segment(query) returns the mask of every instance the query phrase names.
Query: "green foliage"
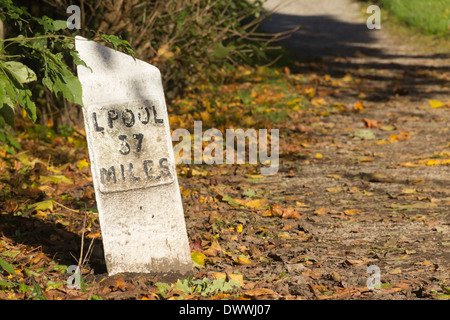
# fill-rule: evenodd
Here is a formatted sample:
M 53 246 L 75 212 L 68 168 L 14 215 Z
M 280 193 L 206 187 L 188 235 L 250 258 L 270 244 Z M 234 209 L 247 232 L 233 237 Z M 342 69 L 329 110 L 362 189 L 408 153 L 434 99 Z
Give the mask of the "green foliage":
M 12 275 L 16 275 L 13 265 L 10 264 L 1 258 L 0 259 L 0 271 L 3 270 L 4 270 Z
M 428 1 L 418 0 L 381 0 L 382 5 L 387 9 L 401 22 L 406 24 L 411 27 L 421 30 L 426 33 L 442 36 L 448 36 L 450 33 L 450 0 L 432 0 Z
M 207 278 L 199 279 L 187 278 L 183 280 L 178 280 L 176 284 L 177 289 L 181 290 L 185 294 L 191 294 L 198 293 L 204 296 L 208 296 L 220 293 L 229 293 L 240 287 L 239 282 L 232 280 L 227 281 L 225 278 L 220 278 L 213 280 Z
M 140 59 L 152 63 L 161 70 L 166 93 L 170 98 L 187 86 L 202 80 L 217 80 L 222 81 L 226 70 L 238 66 L 269 62 L 270 58 L 267 53 L 279 36 L 263 33 L 258 28 L 261 20 L 265 18 L 262 1 L 196 0 L 189 1 L 179 0 L 124 0 L 119 6 L 115 3 L 86 0 L 81 8 L 90 18 L 82 28 L 117 34 L 128 40 L 136 50 L 136 56 Z M 60 7 L 54 4 L 55 9 Z
M 66 61 L 68 59 L 76 65 L 87 66 L 80 58 L 74 47 L 74 34 L 68 34 L 66 20 L 54 20 L 46 16 L 40 18 L 32 16 L 25 7 L 19 7 L 10 0 L 1 0 L 0 5 L 0 19 L 13 33 L 12 37 L 0 40 L 0 142 L 7 146 L 9 153 L 14 153 L 14 148 L 20 149 L 20 145 L 11 136 L 17 106 L 23 109 L 31 120 L 35 123 L 38 117 L 36 99 L 33 95 L 33 90 L 39 86 L 46 89 L 56 97 L 61 97 L 74 104 L 82 105 L 82 88 L 78 79 L 73 73 Z M 121 46 L 128 54 L 134 54 L 129 43 L 113 35 L 101 34 L 99 40 L 110 43 L 117 49 Z

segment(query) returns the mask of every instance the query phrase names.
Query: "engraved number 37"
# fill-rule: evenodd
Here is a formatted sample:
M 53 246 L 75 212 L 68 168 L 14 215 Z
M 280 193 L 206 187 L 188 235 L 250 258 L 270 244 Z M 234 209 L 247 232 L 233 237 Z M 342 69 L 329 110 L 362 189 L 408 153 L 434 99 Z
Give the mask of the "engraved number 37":
M 127 141 L 127 136 L 125 135 L 119 135 L 118 137 L 120 141 L 120 147 L 119 151 L 122 155 L 126 155 L 130 153 L 131 149 L 131 148 L 128 142 Z M 142 147 L 143 134 L 134 134 L 133 133 L 132 138 L 137 140 L 136 151 L 136 152 L 140 152 Z

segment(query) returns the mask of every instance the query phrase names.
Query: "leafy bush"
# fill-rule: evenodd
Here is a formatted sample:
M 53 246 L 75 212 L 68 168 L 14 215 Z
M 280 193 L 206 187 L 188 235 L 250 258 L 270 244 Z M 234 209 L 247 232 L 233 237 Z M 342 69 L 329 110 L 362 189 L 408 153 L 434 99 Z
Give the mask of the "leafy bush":
M 67 7 L 73 3 L 67 0 L 45 0 L 21 1 L 2 0 L 0 7 L 0 18 L 8 27 L 10 37 L 1 42 L 5 44 L 0 50 L 0 99 L 1 113 L 0 126 L 12 122 L 15 104 L 21 105 L 34 122 L 37 118 L 37 114 L 41 115 L 41 122 L 55 125 L 84 125 L 81 110 L 77 105 L 81 105 L 81 87 L 77 78 L 73 75 L 76 64 L 82 63 L 73 47 L 73 35 L 77 34 L 88 38 L 123 46 L 129 53 L 132 46 L 135 50 L 136 57 L 155 65 L 161 70 L 166 93 L 170 99 L 187 86 L 200 80 L 223 80 L 226 68 L 271 61 L 265 52 L 283 35 L 270 35 L 258 31 L 259 22 L 265 17 L 261 1 L 197 0 L 188 1 L 178 0 L 86 0 L 81 2 L 81 29 L 70 34 L 66 27 Z M 13 3 L 24 2 L 29 8 L 17 6 Z M 33 11 L 37 17 L 32 16 L 28 11 Z M 105 36 L 113 33 L 117 36 Z
M 81 35 L 89 35 L 91 30 L 119 35 L 128 41 L 135 50 L 138 58 L 153 64 L 161 70 L 166 91 L 171 96 L 187 85 L 202 79 L 210 80 L 219 76 L 223 67 L 269 61 L 265 51 L 272 48 L 272 44 L 283 36 L 267 34 L 258 31 L 259 24 L 265 17 L 261 0 L 253 1 L 205 0 L 107 0 L 103 1 L 87 0 L 82 3 L 81 11 L 83 14 Z M 66 0 L 62 1 L 44 0 L 62 15 L 69 4 Z
M 11 31 L 12 36 L 5 39 L 0 39 L 0 130 L 0 140 L 4 142 L 12 142 L 6 139 L 2 139 L 2 132 L 8 132 L 14 125 L 14 116 L 17 105 L 24 109 L 33 122 L 37 120 L 36 100 L 40 97 L 32 94 L 46 90 L 56 97 L 61 97 L 74 104 L 82 105 L 82 88 L 78 79 L 73 73 L 65 61 L 65 55 L 76 64 L 85 65 L 74 49 L 74 35 L 62 34 L 66 32 L 67 20 L 54 20 L 46 16 L 40 18 L 32 16 L 25 7 L 19 7 L 10 0 L 1 0 L 0 5 L 0 19 Z M 128 47 L 128 42 L 118 41 L 118 37 L 102 35 L 100 39 Z

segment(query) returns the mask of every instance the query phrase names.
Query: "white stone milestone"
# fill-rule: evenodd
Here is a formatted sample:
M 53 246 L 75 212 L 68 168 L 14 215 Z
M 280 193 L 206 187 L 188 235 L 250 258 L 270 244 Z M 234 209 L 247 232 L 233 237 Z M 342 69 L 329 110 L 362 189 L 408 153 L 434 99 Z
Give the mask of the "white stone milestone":
M 78 77 L 82 85 L 85 127 L 102 236 L 108 275 L 120 273 L 144 273 L 171 276 L 188 276 L 192 270 L 192 264 L 170 133 L 168 118 L 160 72 L 156 67 L 127 55 L 77 36 L 75 44 L 81 58 L 89 68 L 77 66 Z

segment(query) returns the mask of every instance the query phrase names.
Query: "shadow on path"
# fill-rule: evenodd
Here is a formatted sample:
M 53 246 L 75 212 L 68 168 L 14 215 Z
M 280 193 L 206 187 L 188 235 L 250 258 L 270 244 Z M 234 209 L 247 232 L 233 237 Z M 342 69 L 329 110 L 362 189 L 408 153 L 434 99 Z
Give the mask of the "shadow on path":
M 290 52 L 292 61 L 287 65 L 292 72 L 302 74 L 314 73 L 320 76 L 326 74 L 338 79 L 350 74 L 357 78 L 362 91 L 367 91 L 367 101 L 384 102 L 399 96 L 409 96 L 413 99 L 430 99 L 438 95 L 449 95 L 448 78 L 442 75 L 450 71 L 450 63 L 444 59 L 450 59 L 450 54 L 420 53 L 406 47 L 403 39 L 396 39 L 390 36 L 386 30 L 370 30 L 362 19 L 354 22 L 341 21 L 330 15 L 301 15 L 273 13 L 269 19 L 264 20 L 261 26 L 266 32 L 276 33 L 286 31 L 300 26 L 300 29 L 281 42 L 282 46 Z

